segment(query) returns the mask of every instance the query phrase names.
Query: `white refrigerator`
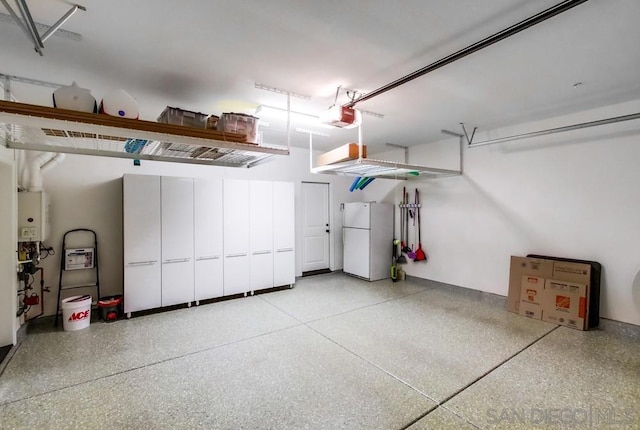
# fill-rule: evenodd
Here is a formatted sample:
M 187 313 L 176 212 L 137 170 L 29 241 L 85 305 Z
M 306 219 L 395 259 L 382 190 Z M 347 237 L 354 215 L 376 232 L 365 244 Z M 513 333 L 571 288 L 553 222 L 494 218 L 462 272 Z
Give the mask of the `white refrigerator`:
M 392 260 L 393 240 L 393 204 L 368 202 L 364 203 L 344 203 L 343 218 L 343 236 L 344 250 L 343 271 L 348 274 L 373 281 L 389 278 Z

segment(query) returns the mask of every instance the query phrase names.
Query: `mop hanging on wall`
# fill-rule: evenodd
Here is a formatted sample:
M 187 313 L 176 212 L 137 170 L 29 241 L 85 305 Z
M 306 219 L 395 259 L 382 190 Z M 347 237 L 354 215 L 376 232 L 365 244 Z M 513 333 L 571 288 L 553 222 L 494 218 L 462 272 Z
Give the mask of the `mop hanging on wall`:
M 406 253 L 407 257 L 415 262 L 420 261 L 428 261 L 428 257 L 422 248 L 421 237 L 421 224 L 420 211 L 422 206 L 420 202 L 419 193 L 417 187 L 414 194 L 414 203 L 409 203 L 409 193 L 403 188 L 403 200 L 399 206 L 401 209 L 401 253 Z M 417 229 L 418 246 L 415 250 L 413 242 L 409 247 L 409 219 L 412 218 L 414 229 L 414 234 Z
M 421 237 L 421 217 L 420 219 L 421 206 L 419 196 L 419 192 L 417 188 L 415 191 L 416 198 L 415 198 L 417 206 L 417 212 L 418 234 L 418 247 L 415 253 L 414 261 L 427 261 L 427 256 L 422 248 Z

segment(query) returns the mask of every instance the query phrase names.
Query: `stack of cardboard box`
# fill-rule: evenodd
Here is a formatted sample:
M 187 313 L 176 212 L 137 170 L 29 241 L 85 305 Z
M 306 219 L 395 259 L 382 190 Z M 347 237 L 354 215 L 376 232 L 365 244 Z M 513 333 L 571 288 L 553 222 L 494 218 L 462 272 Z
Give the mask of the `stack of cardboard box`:
M 571 260 L 538 258 L 511 256 L 511 263 L 508 300 L 507 305 L 508 310 L 528 317 L 562 325 L 580 330 L 586 330 L 597 326 L 599 321 L 599 270 L 594 271 L 592 262 Z
M 359 145 L 356 143 L 348 143 L 333 150 L 320 155 L 317 159 L 317 165 L 320 166 L 339 163 L 351 160 L 355 160 L 359 158 Z M 367 158 L 367 149 L 366 145 L 363 145 L 362 152 L 362 157 Z

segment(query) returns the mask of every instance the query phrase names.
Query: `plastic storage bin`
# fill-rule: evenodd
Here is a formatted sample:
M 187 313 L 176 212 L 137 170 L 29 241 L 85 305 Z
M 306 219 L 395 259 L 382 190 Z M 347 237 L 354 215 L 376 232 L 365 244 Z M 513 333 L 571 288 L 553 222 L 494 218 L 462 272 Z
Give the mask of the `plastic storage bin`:
M 242 134 L 246 134 L 246 143 L 257 143 L 258 133 L 258 122 L 259 118 L 250 115 L 235 113 L 223 113 L 220 118 L 217 126 L 218 130 L 222 131 Z
M 198 128 L 206 128 L 208 115 L 203 113 L 195 112 L 167 106 L 157 119 L 158 122 L 163 123 Z
M 210 129 L 217 130 L 217 126 L 219 119 L 219 117 L 215 115 L 212 115 L 208 117 L 207 122 L 207 128 Z

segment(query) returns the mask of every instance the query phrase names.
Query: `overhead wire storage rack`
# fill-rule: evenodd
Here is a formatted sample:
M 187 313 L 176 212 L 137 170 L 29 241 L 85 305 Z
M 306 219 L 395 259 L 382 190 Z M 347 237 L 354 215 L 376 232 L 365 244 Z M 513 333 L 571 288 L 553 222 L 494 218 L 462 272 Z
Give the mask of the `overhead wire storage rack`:
M 314 173 L 381 178 L 392 179 L 401 179 L 412 180 L 436 177 L 460 175 L 460 171 L 427 167 L 390 161 L 365 158 L 358 158 L 358 159 L 322 166 L 315 167 L 310 170 Z
M 0 134 L 8 148 L 112 157 L 235 167 L 252 167 L 274 155 L 289 155 L 289 149 L 265 146 L 247 143 L 245 135 L 214 130 L 203 129 L 95 114 L 6 101 L 0 101 Z
M 463 172 L 463 163 L 462 154 L 463 148 L 462 135 L 444 130 L 443 133 L 451 135 L 458 136 L 460 140 L 459 145 L 459 170 L 437 168 L 385 160 L 379 160 L 365 157 L 364 154 L 362 141 L 362 125 L 358 126 L 358 138 L 359 154 L 357 158 L 335 163 L 314 167 L 313 156 L 313 133 L 309 132 L 309 156 L 310 172 L 317 174 L 327 174 L 360 177 L 392 179 L 395 180 L 421 180 L 438 177 L 455 176 L 460 176 Z M 405 149 L 405 160 L 407 157 L 407 152 Z

